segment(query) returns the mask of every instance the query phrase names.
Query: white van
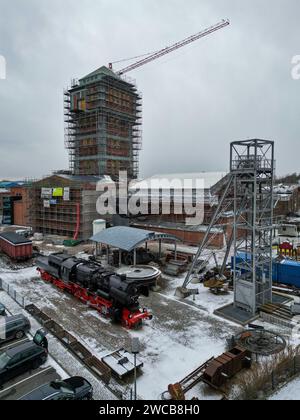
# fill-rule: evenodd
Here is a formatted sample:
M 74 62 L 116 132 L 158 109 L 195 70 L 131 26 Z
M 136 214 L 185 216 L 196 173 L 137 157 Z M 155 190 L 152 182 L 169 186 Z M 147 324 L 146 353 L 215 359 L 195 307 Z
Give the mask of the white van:
M 298 237 L 298 229 L 297 225 L 288 224 L 284 224 L 280 226 L 278 230 L 278 234 L 279 236 L 292 237 Z

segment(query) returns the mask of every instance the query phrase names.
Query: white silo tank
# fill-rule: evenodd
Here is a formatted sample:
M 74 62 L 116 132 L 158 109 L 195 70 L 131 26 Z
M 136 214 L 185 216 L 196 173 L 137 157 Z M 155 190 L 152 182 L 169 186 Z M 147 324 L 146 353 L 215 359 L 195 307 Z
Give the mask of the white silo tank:
M 106 221 L 102 219 L 98 219 L 98 220 L 93 221 L 93 235 L 96 235 L 106 229 Z

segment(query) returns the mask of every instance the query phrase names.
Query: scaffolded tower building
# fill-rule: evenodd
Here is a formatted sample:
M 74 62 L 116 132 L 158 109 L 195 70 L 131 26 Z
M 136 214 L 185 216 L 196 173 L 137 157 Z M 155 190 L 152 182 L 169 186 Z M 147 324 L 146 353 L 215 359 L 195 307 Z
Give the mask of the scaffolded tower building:
M 106 67 L 101 68 L 83 78 L 78 81 L 73 81 L 71 88 L 64 91 L 65 127 L 65 146 L 69 150 L 70 168 L 73 175 L 99 176 L 108 175 L 117 180 L 120 171 L 127 171 L 129 180 L 137 178 L 139 169 L 139 154 L 141 146 L 142 99 L 133 81 L 118 75 Z

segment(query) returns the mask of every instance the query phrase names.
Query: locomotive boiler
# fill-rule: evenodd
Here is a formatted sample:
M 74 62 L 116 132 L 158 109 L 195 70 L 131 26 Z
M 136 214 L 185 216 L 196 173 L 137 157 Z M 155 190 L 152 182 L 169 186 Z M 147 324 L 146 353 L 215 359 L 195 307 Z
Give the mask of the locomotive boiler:
M 152 315 L 148 310 L 140 308 L 139 298 L 142 296 L 149 297 L 150 288 L 155 284 L 158 275 L 147 276 L 147 277 L 119 275 L 106 269 L 96 261 L 88 261 L 73 257 L 67 254 L 60 253 L 58 254 L 53 254 L 47 257 L 39 257 L 36 261 L 37 268 L 43 280 L 49 282 L 61 290 L 69 293 L 96 310 L 103 315 L 119 323 L 128 328 L 135 328 L 139 327 L 144 319 L 152 319 Z

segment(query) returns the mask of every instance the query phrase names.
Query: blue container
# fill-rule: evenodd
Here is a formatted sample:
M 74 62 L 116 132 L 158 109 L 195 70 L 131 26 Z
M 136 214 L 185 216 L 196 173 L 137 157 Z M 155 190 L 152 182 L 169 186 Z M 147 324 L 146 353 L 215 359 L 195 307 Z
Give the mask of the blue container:
M 298 288 L 300 288 L 300 263 L 294 261 L 288 260 L 284 260 L 281 262 L 274 262 L 273 271 L 273 281 L 275 282 L 284 284 Z
M 293 286 L 300 289 L 300 263 L 295 261 L 289 260 L 284 260 L 281 262 L 274 260 L 273 263 L 273 282 L 284 284 L 288 286 Z M 237 270 L 240 263 L 248 261 L 249 263 L 251 260 L 251 256 L 247 255 L 244 253 L 239 253 L 236 258 Z M 232 270 L 234 267 L 234 256 L 231 260 Z

